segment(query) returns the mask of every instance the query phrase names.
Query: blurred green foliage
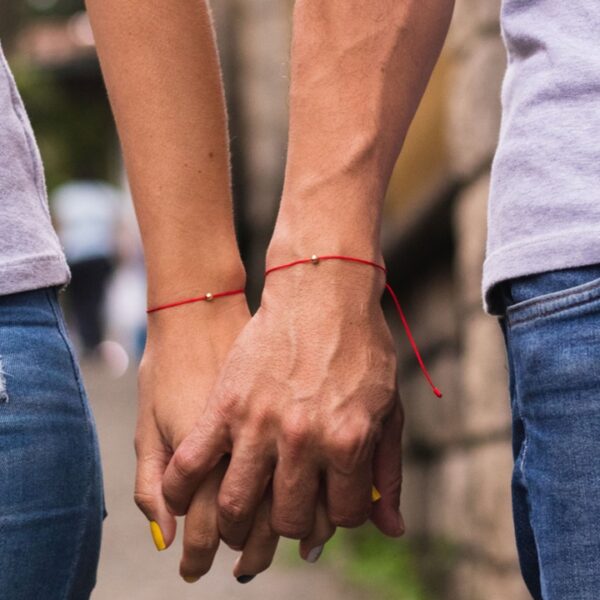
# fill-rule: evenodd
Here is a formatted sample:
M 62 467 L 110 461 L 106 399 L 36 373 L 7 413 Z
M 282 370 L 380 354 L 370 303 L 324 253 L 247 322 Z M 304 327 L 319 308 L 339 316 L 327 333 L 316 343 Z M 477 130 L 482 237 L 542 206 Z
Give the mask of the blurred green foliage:
M 27 0 L 29 1 L 22 3 L 26 5 L 29 14 L 47 14 L 62 16 L 73 14 L 73 13 L 84 9 L 84 0 Z
M 19 31 L 31 24 L 60 21 L 84 9 L 84 0 L 29 0 L 17 2 L 7 2 L 0 5 L 0 34 L 35 132 L 44 162 L 49 190 L 73 178 L 111 178 L 117 162 L 117 144 L 110 110 L 97 61 L 93 55 L 78 57 L 59 65 L 39 65 L 14 52 L 14 42 Z
M 461 554 L 460 548 L 445 539 L 421 539 L 417 537 L 394 539 L 383 536 L 373 525 L 367 525 L 357 529 L 338 529 L 335 535 L 327 544 L 319 562 L 339 575 L 341 579 L 352 584 L 369 600 L 431 600 L 445 596 L 449 577 L 455 569 Z M 297 543 L 288 540 L 283 544 L 285 560 L 291 565 L 299 561 Z
M 9 49 L 19 29 L 29 22 L 41 17 L 65 17 L 84 9 L 84 0 L 8 0 L 0 3 L 0 37 L 5 48 Z
M 43 69 L 31 64 L 18 61 L 12 65 L 16 80 L 33 126 L 44 161 L 48 186 L 50 190 L 68 180 L 78 178 L 105 179 L 109 177 L 115 161 L 116 149 L 116 138 L 109 106 L 101 81 L 99 69 L 95 60 L 88 60 L 84 64 L 68 65 L 56 70 Z
M 35 18 L 41 16 L 53 16 L 62 17 L 71 15 L 85 8 L 84 0 L 27 0 L 18 2 L 20 15 L 23 20 L 27 20 L 31 18 Z
M 327 545 L 323 558 L 327 561 L 335 561 L 340 563 L 344 575 L 349 581 L 366 590 L 368 597 L 379 600 L 430 600 L 417 563 L 414 550 L 406 539 L 396 540 L 385 537 L 371 526 L 366 526 L 355 530 L 340 529 Z

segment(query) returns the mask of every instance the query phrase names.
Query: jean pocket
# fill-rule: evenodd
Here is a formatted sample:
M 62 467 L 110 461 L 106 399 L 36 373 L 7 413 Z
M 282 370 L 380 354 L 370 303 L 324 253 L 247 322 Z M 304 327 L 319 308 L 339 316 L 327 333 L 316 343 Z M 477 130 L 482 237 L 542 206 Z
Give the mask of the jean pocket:
M 514 303 L 509 305 L 506 310 L 507 322 L 512 326 L 579 308 L 583 308 L 600 300 L 600 267 L 596 266 L 592 268 L 577 269 L 548 273 L 518 280 L 510 284 L 512 299 Z

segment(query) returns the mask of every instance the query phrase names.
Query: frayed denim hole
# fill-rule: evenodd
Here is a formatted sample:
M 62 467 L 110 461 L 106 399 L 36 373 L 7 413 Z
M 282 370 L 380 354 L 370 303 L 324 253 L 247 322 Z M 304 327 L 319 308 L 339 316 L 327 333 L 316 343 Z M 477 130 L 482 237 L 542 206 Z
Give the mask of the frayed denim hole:
M 0 404 L 7 403 L 9 399 L 6 387 L 6 375 L 4 371 L 3 363 L 0 357 Z

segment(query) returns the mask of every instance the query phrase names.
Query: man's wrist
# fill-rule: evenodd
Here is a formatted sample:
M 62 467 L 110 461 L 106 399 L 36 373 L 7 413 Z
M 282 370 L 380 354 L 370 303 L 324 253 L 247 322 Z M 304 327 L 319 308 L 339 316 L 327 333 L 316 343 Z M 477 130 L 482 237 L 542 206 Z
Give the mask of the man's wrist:
M 352 227 L 341 225 L 333 219 L 327 220 L 314 216 L 304 219 L 300 217 L 294 218 L 280 215 L 272 238 L 267 251 L 266 264 L 268 268 L 291 261 L 310 257 L 314 255 L 337 255 L 350 256 L 377 263 L 384 264 L 382 256 L 378 232 L 373 232 L 374 228 L 364 227 L 360 224 L 356 224 Z
M 304 306 L 322 313 L 328 307 L 379 305 L 385 285 L 385 272 L 368 264 L 363 264 L 359 262 L 324 258 L 319 260 L 316 254 L 317 260 L 312 260 L 308 257 L 303 256 L 295 258 L 306 261 L 275 270 L 268 274 L 263 291 L 262 305 L 271 308 L 282 307 L 286 310 L 295 307 Z M 276 264 L 268 264 L 269 268 L 287 264 L 284 262 Z M 333 256 L 324 252 L 322 257 Z M 375 263 L 383 265 L 382 261 Z
M 366 184 L 364 177 L 336 177 L 317 185 L 320 179 L 316 174 L 313 178 L 297 176 L 287 179 L 274 232 L 267 254 L 267 265 L 310 256 L 314 254 L 336 254 L 353 256 L 380 263 L 382 259 L 380 237 L 382 197 Z

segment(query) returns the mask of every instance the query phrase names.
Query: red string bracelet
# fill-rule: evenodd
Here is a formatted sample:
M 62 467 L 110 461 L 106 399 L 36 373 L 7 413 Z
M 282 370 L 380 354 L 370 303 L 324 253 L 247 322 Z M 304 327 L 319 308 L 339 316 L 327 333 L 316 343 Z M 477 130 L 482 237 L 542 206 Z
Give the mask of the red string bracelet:
M 438 398 L 442 398 L 442 393 L 434 384 L 428 372 L 417 346 L 399 301 L 392 287 L 386 282 L 385 286 L 393 301 L 405 331 L 407 337 L 423 374 L 433 391 Z M 328 255 L 320 256 L 314 255 L 309 258 L 296 260 L 288 263 L 269 268 L 265 273 L 265 277 L 276 271 L 292 267 L 297 265 L 310 263 L 317 266 L 321 260 L 338 260 L 357 263 L 367 265 L 375 268 L 381 271 L 387 276 L 387 269 L 381 265 L 364 259 L 346 256 L 334 255 Z
M 228 291 L 213 294 L 211 293 L 207 293 L 202 296 L 181 300 L 147 309 L 147 314 L 179 306 L 203 301 L 210 302 L 215 299 L 244 293 L 245 289 L 240 289 L 236 290 Z

